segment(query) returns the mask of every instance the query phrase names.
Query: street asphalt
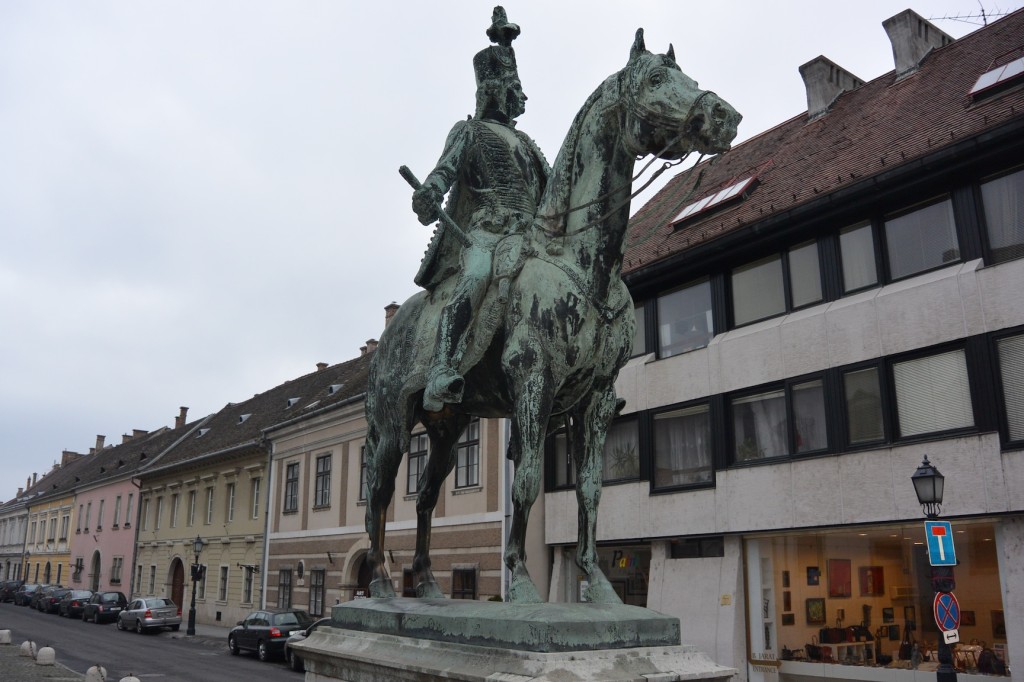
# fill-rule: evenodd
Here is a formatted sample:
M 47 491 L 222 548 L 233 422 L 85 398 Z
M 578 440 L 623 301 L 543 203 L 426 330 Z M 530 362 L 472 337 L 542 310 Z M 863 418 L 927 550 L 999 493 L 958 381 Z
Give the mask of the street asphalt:
M 39 665 L 31 657 L 21 656 L 20 649 L 24 638 L 19 638 L 17 631 L 11 630 L 11 643 L 7 645 L 0 645 L 0 680 L 15 682 L 66 681 L 80 682 L 85 679 L 85 675 L 72 670 L 60 664 L 60 651 L 56 650 L 57 663 L 51 666 Z M 230 628 L 225 627 L 197 624 L 194 639 L 201 642 L 225 646 Z M 169 633 L 172 638 L 190 638 L 182 631 Z M 118 682 L 116 679 L 107 682 Z

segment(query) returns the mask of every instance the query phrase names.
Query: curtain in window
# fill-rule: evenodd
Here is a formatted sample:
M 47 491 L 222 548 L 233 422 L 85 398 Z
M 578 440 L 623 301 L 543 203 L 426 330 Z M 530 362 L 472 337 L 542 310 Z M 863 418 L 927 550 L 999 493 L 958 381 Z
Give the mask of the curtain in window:
M 999 362 L 1001 370 L 1004 399 L 1006 407 L 1009 440 L 1024 440 L 1024 336 L 1011 337 L 998 341 Z
M 820 379 L 805 383 L 793 385 L 792 398 L 794 417 L 796 448 L 796 452 L 800 453 L 826 449 L 828 444 L 827 437 L 823 383 Z
M 891 278 L 898 279 L 959 260 L 960 256 L 951 201 L 947 199 L 885 222 L 885 230 Z
M 733 408 L 735 455 L 736 462 L 786 455 L 788 451 L 787 440 L 787 421 L 784 390 L 770 392 L 736 399 L 732 402 Z
M 986 226 L 994 263 L 1024 256 L 1024 171 L 1019 171 L 984 184 L 981 188 L 986 220 Z
M 884 436 L 884 428 L 880 387 L 877 367 L 871 367 L 866 369 L 848 372 L 844 376 L 844 390 L 846 405 L 849 444 L 858 444 L 881 440 Z
M 789 251 L 790 284 L 793 307 L 801 307 L 820 301 L 822 296 L 820 268 L 817 241 L 812 242 L 795 247 Z
M 704 483 L 712 481 L 711 446 L 709 412 L 707 404 L 654 415 L 654 458 L 655 462 L 654 483 L 656 487 L 663 487 Z
M 637 420 L 631 419 L 613 424 L 607 433 L 603 453 L 603 480 L 615 480 L 635 478 L 639 477 L 639 449 Z
M 732 292 L 734 319 L 736 326 L 771 316 L 785 311 L 782 264 L 780 256 L 774 256 L 734 270 L 732 274 Z
M 843 229 L 840 233 L 840 246 L 842 261 L 844 292 L 849 292 L 876 284 L 878 280 L 875 255 L 873 234 L 870 223 L 865 223 Z
M 657 302 L 657 310 L 659 330 L 659 357 L 664 358 L 707 346 L 714 333 L 711 308 L 711 290 L 709 281 L 703 281 L 660 296 Z
M 957 350 L 941 354 L 894 364 L 893 370 L 897 399 L 897 409 L 901 436 L 906 436 L 973 426 L 973 416 L 964 350 Z

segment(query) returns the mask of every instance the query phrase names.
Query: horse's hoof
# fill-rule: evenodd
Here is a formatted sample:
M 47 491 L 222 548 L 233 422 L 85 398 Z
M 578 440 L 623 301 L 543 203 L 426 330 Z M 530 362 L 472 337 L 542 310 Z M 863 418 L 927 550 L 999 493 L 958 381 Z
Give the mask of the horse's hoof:
M 531 579 L 527 576 L 525 577 L 513 578 L 510 583 L 506 598 L 507 602 L 519 604 L 523 604 L 544 603 Z
M 443 599 L 447 597 L 441 590 L 436 582 L 432 581 L 422 581 L 417 586 L 417 597 L 425 599 Z
M 394 598 L 396 595 L 393 587 L 389 579 L 374 579 L 369 586 L 370 596 L 373 598 Z
M 612 585 L 605 579 L 591 580 L 583 595 L 584 600 L 589 603 L 602 604 L 622 604 L 621 599 L 615 591 Z

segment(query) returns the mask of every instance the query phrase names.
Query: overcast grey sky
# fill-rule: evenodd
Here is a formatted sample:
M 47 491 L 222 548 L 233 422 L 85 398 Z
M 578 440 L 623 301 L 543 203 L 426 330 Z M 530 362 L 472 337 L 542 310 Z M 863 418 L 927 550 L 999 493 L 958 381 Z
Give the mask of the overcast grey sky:
M 171 424 L 181 405 L 197 418 L 315 369 L 315 362 L 344 362 L 383 330 L 383 306 L 413 294 L 412 278 L 430 233 L 411 214 L 409 189 L 396 171 L 406 163 L 422 178 L 433 167 L 451 125 L 473 111 L 472 55 L 486 45 L 492 2 L 204 1 L 2 0 L 0 8 L 0 467 L 0 500 L 9 499 L 33 472 L 46 473 L 64 449 L 86 452 L 99 433 L 115 444 L 123 433 Z M 552 161 L 573 116 L 594 87 L 625 64 L 636 27 L 645 27 L 648 48 L 662 53 L 674 42 L 679 65 L 703 87 L 715 90 L 743 114 L 739 142 L 807 110 L 798 67 L 821 53 L 865 81 L 893 69 L 891 47 L 880 23 L 909 6 L 927 18 L 978 12 L 976 0 L 902 0 L 739 2 L 509 0 L 504 6 L 523 32 L 515 47 L 528 104 L 520 123 Z M 978 28 L 968 22 L 936 20 L 938 27 L 957 38 Z

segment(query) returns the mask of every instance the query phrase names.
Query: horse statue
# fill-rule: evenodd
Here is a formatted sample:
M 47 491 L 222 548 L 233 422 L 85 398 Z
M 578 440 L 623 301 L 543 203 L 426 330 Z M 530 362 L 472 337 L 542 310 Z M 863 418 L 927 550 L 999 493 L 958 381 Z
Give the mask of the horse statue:
M 572 456 L 576 466 L 579 515 L 577 562 L 589 583 L 584 600 L 599 603 L 622 603 L 597 563 L 596 522 L 601 489 L 602 452 L 609 423 L 621 407 L 613 389 L 618 372 L 630 356 L 635 324 L 632 300 L 621 275 L 635 161 L 650 154 L 675 161 L 692 151 L 713 155 L 729 149 L 742 116 L 711 91 L 703 91 L 678 68 L 672 47 L 665 55 L 652 54 L 645 47 L 642 29 L 637 32 L 627 65 L 600 84 L 578 112 L 558 155 L 520 258 L 521 269 L 488 292 L 465 358 L 460 370 L 466 377 L 463 402 L 429 413 L 421 404 L 440 310 L 450 293 L 442 282 L 433 292 L 420 291 L 403 303 L 385 330 L 371 364 L 366 402 L 367 431 L 366 526 L 370 542 L 367 559 L 371 573 L 370 596 L 378 598 L 395 597 L 384 554 L 386 511 L 393 497 L 398 468 L 417 422 L 424 424 L 431 446 L 417 500 L 417 533 L 413 568 L 418 597 L 443 597 L 430 568 L 431 519 L 443 481 L 455 467 L 457 441 L 473 417 L 510 417 L 511 435 L 507 455 L 514 463 L 512 520 L 504 560 L 511 576 L 505 598 L 514 603 L 544 602 L 525 568 L 525 541 L 528 516 L 540 490 L 545 439 L 553 418 L 568 424 Z

